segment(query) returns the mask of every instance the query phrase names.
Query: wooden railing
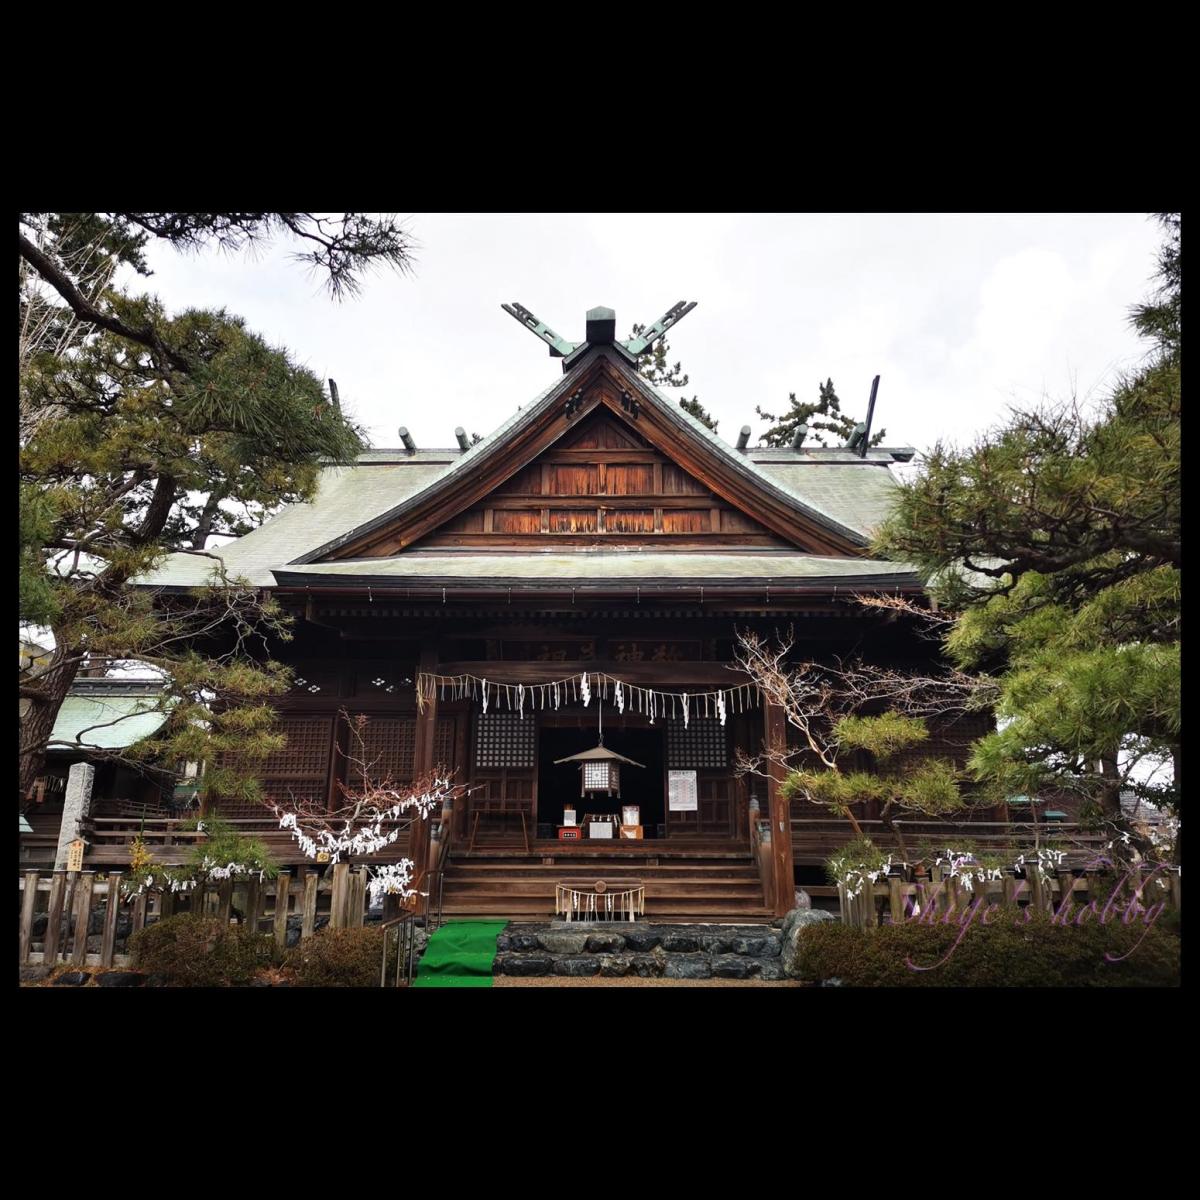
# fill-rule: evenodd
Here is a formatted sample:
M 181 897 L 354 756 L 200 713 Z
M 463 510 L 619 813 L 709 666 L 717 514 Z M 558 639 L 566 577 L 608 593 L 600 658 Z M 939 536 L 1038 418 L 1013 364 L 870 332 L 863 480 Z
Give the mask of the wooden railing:
M 155 920 L 183 911 L 242 923 L 261 933 L 265 922 L 281 950 L 288 941 L 289 918 L 300 917 L 299 941 L 313 937 L 319 915 L 326 915 L 331 929 L 364 925 L 368 906 L 366 871 L 340 862 L 323 876 L 311 869 L 298 876 L 282 870 L 275 880 L 242 880 L 203 885 L 186 892 L 146 892 L 129 899 L 120 899 L 121 872 L 111 871 L 104 878 L 92 871 L 24 872 L 20 878 L 20 964 L 69 962 L 78 966 L 128 966 L 127 937 Z M 93 916 L 102 902 L 105 908 L 99 935 L 91 933 Z M 35 939 L 36 918 L 45 916 L 43 937 Z M 110 895 L 118 897 L 117 904 L 109 904 Z
M 132 817 L 91 817 L 82 822 L 82 835 L 88 843 L 84 860 L 95 866 L 127 866 L 130 858 L 129 844 L 139 835 L 152 854 L 155 863 L 164 866 L 178 866 L 187 861 L 192 849 L 206 838 L 206 833 L 187 828 L 188 820 Z M 289 832 L 280 829 L 276 821 L 266 818 L 220 819 L 237 832 L 260 839 L 276 862 L 300 865 L 307 861 Z M 394 843 L 378 853 L 353 860 L 375 863 L 396 861 L 408 854 L 407 839 L 400 835 Z M 383 823 L 385 833 L 395 828 L 402 833 L 411 827 L 412 817 L 403 817 L 397 820 Z
M 431 932 L 442 924 L 442 914 L 444 887 L 444 871 L 448 862 L 454 836 L 453 800 L 446 798 L 443 802 L 437 822 L 430 832 L 431 841 L 429 867 L 423 880 L 418 883 L 419 889 L 424 895 L 424 919 L 427 932 Z
M 762 817 L 761 811 L 757 800 L 752 798 L 749 805 L 748 819 L 751 856 L 758 870 L 763 893 L 763 906 L 769 909 L 774 907 L 774 868 L 770 843 L 770 822 Z

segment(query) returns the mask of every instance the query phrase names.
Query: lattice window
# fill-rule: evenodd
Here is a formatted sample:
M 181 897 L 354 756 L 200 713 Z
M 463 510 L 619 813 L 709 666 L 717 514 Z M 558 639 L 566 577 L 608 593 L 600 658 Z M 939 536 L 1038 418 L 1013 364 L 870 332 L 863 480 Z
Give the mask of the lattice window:
M 264 796 L 268 801 L 283 802 L 295 801 L 323 806 L 327 799 L 329 767 L 334 721 L 330 716 L 315 717 L 283 717 L 278 725 L 287 738 L 286 747 L 269 755 L 258 772 Z M 216 803 L 219 811 L 229 817 L 262 816 L 262 807 L 252 802 L 221 799 Z M 227 765 L 235 757 L 222 755 L 222 765 Z
M 330 750 L 331 719 L 327 717 L 301 718 L 297 716 L 281 719 L 280 728 L 287 738 L 284 748 L 269 755 L 264 765 L 263 776 L 292 775 L 326 774 Z
M 452 768 L 456 765 L 455 738 L 456 730 L 456 721 L 452 716 L 438 719 L 435 731 L 433 754 L 433 765 L 442 765 Z
M 505 713 L 478 714 L 475 735 L 475 764 L 477 768 L 532 768 L 535 764 L 535 722 L 530 718 L 521 721 L 519 714 Z
M 350 737 L 350 753 L 356 758 L 361 755 L 365 764 L 367 778 L 378 782 L 389 776 L 394 782 L 403 783 L 411 781 L 413 772 L 416 722 L 411 718 L 389 718 L 371 717 L 361 732 L 362 746 L 358 746 L 355 736 Z M 353 770 L 356 784 L 361 783 L 364 771 L 356 764 Z
M 692 717 L 686 729 L 681 720 L 670 721 L 667 728 L 668 767 L 672 769 L 718 768 L 728 766 L 727 731 L 717 718 L 702 718 Z

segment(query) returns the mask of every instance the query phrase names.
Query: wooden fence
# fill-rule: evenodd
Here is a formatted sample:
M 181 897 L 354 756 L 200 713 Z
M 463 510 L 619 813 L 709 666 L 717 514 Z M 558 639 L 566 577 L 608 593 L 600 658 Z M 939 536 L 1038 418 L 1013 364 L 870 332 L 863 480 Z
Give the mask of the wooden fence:
M 1006 872 L 1001 879 L 984 882 L 974 880 L 970 890 L 955 877 L 943 877 L 942 868 L 934 867 L 929 881 L 907 882 L 897 875 L 863 887 L 857 896 L 850 895 L 844 887 L 837 887 L 842 921 L 860 928 L 915 920 L 914 904 L 919 906 L 919 914 L 930 921 L 951 911 L 961 913 L 982 899 L 982 905 L 1030 905 L 1047 912 L 1060 912 L 1063 900 L 1107 903 L 1116 886 L 1110 877 L 1086 873 L 1078 876 L 1070 870 L 1061 870 L 1052 878 L 1044 879 L 1033 869 L 1024 880 Z M 1178 869 L 1147 871 L 1144 878 L 1135 872 L 1120 886 L 1126 898 L 1133 897 L 1146 906 L 1162 901 L 1178 910 L 1181 906 L 1181 883 Z
M 275 880 L 224 881 L 185 892 L 151 892 L 120 900 L 120 871 L 101 876 L 92 871 L 24 872 L 20 878 L 20 965 L 68 963 L 78 966 L 128 966 L 127 937 L 155 920 L 181 912 L 191 912 L 244 923 L 258 932 L 271 932 L 281 950 L 287 945 L 289 918 L 299 918 L 299 940 L 311 938 L 321 917 L 333 928 L 363 925 L 367 916 L 367 871 L 342 863 L 334 865 L 324 879 L 316 869 L 297 875 L 282 870 Z M 119 897 L 117 904 L 108 903 L 111 896 Z M 34 934 L 42 924 L 40 939 Z
M 858 826 L 877 848 L 910 862 L 951 849 L 969 847 L 989 853 L 1030 855 L 1043 847 L 1057 847 L 1067 852 L 1069 865 L 1080 866 L 1101 851 L 1111 835 L 1072 822 L 959 820 L 910 819 L 895 820 L 859 819 Z M 851 836 L 850 826 L 843 818 L 791 816 L 793 853 L 796 864 L 810 865 L 821 864 L 845 845 Z

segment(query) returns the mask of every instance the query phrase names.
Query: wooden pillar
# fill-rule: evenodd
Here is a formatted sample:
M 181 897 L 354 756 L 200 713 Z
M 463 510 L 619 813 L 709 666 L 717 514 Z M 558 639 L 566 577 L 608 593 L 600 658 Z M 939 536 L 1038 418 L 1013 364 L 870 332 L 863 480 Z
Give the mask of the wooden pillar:
M 769 765 L 768 793 L 775 900 L 775 915 L 783 916 L 793 907 L 795 889 L 789 800 L 780 793 L 787 772 L 782 763 L 771 761 Z M 770 749 L 780 751 L 786 748 L 786 723 L 784 711 L 781 706 L 764 701 L 764 716 L 767 745 Z
M 438 703 L 436 692 L 418 711 L 415 736 L 413 772 L 414 780 L 419 779 L 434 767 L 435 741 L 438 713 Z M 414 881 L 419 885 L 428 868 L 430 857 L 430 836 L 431 822 L 414 811 L 414 822 L 410 834 L 409 853 L 414 863 Z M 436 646 L 422 650 L 418 664 L 418 672 L 435 672 L 438 659 Z

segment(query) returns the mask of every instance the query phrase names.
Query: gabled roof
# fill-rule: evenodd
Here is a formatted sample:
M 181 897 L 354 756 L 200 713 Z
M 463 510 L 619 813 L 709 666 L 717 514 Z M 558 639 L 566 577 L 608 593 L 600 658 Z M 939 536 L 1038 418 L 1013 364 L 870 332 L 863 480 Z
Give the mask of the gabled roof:
M 489 477 L 497 471 L 501 479 L 512 475 L 535 457 L 535 452 L 520 453 L 523 446 L 540 451 L 570 431 L 569 425 L 549 423 L 565 397 L 594 386 L 600 374 L 606 375 L 647 403 L 658 418 L 720 474 L 740 478 L 761 503 L 754 517 L 772 526 L 772 505 L 810 522 L 848 552 L 867 546 L 868 537 L 817 503 L 763 471 L 746 453 L 737 451 L 706 426 L 663 395 L 607 348 L 599 347 L 589 352 L 574 370 L 461 456 L 446 472 L 390 510 L 371 517 L 294 560 L 298 564 L 316 562 L 386 526 L 409 520 L 419 530 L 421 512 L 436 512 L 443 520 L 466 507 L 465 495 L 475 499 L 486 493 Z M 643 425 L 638 431 L 654 443 L 655 437 Z M 705 480 L 718 493 L 721 485 Z
M 702 580 L 834 581 L 858 578 L 882 585 L 919 582 L 908 565 L 858 557 L 888 513 L 898 488 L 888 464 L 911 457 L 911 450 L 872 449 L 863 458 L 851 451 L 818 447 L 737 450 L 603 349 L 599 349 L 470 449 L 374 449 L 362 453 L 353 465 L 324 467 L 313 502 L 287 507 L 257 530 L 223 546 L 210 547 L 207 555 L 173 554 L 140 582 L 154 587 L 189 588 L 211 582 L 213 553 L 219 555 L 228 573 L 264 587 L 302 583 L 318 587 L 374 580 L 403 584 L 507 579 L 517 586 L 537 580 Z M 447 497 L 463 495 L 484 473 L 518 469 L 511 448 L 539 427 L 577 387 L 589 365 L 602 359 L 602 369 L 653 407 L 656 426 L 719 467 L 724 479 L 737 481 L 777 513 L 788 510 L 844 548 L 840 556 L 796 551 L 737 549 L 674 553 L 663 547 L 617 549 L 605 546 L 517 551 L 407 549 L 388 557 L 328 559 L 331 554 L 372 532 L 420 511 L 437 512 L 448 518 Z

